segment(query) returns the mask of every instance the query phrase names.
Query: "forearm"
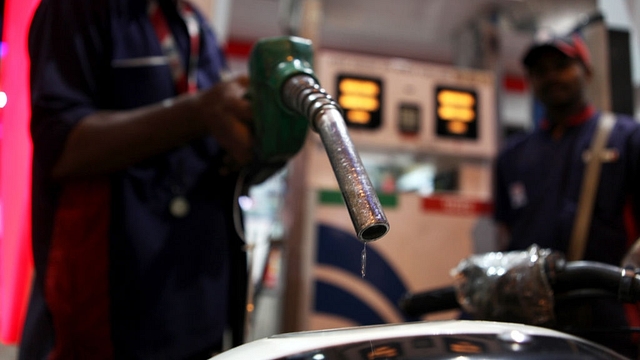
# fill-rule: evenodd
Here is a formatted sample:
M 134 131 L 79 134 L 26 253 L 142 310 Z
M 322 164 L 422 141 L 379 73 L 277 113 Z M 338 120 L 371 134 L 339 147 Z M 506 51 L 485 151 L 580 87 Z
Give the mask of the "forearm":
M 635 241 L 635 242 L 625 255 L 622 260 L 620 266 L 625 267 L 631 267 L 636 268 L 640 267 L 640 238 Z
M 510 231 L 507 225 L 500 223 L 496 223 L 496 243 L 497 251 L 505 251 L 509 248 L 510 236 Z
M 58 179 L 105 174 L 119 170 L 152 156 L 182 145 L 193 139 L 207 134 L 207 125 L 195 114 L 197 95 L 185 95 L 162 103 L 127 111 L 101 111 L 87 116 L 71 131 L 60 156 L 52 172 L 53 178 Z

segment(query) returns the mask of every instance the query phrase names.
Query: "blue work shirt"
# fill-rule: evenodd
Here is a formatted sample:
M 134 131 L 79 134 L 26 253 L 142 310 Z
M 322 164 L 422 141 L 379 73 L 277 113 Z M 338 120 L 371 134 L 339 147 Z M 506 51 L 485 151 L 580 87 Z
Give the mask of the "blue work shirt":
M 529 133 L 509 139 L 501 151 L 496 161 L 495 184 L 495 219 L 509 228 L 511 237 L 508 250 L 522 250 L 535 243 L 542 247 L 566 252 L 573 227 L 585 166 L 584 156 L 589 147 L 597 125 L 598 111 L 582 113 L 583 119 L 577 119 L 573 125 L 568 127 L 561 139 L 554 139 L 549 130 L 542 126 Z M 618 115 L 606 147 L 608 156 L 603 162 L 584 259 L 619 265 L 631 241 L 632 232 L 625 220 L 625 211 L 631 209 L 632 223 L 637 230 L 640 223 L 640 125 L 633 118 Z
M 194 140 L 188 145 L 148 159 L 110 177 L 109 268 L 109 297 L 112 341 L 116 358 L 148 358 L 180 359 L 219 346 L 228 323 L 236 325 L 235 334 L 241 334 L 244 305 L 245 258 L 241 250 L 242 244 L 233 227 L 232 206 L 235 178 L 218 174 L 223 160 L 219 146 L 212 137 Z M 147 15 L 147 2 L 143 0 L 43 0 L 34 16 L 29 41 L 31 64 L 33 167 L 33 247 L 36 276 L 20 351 L 21 359 L 45 358 L 53 346 L 55 335 L 43 293 L 47 275 L 47 263 L 61 185 L 52 181 L 49 175 L 71 130 L 86 116 L 100 110 L 125 110 L 159 102 L 177 95 L 168 64 L 160 65 L 146 61 L 163 55 L 156 33 Z M 199 12 L 201 47 L 197 75 L 198 88 L 207 88 L 218 82 L 225 63 L 213 32 Z M 160 0 L 161 5 L 185 63 L 188 55 L 189 34 L 170 0 Z M 180 218 L 170 215 L 169 206 L 177 183 L 189 201 L 190 210 L 187 216 Z
M 575 116 L 560 139 L 554 138 L 544 122 L 532 132 L 509 139 L 496 160 L 495 183 L 495 220 L 505 225 L 510 229 L 509 250 L 524 250 L 532 244 L 566 253 L 571 236 L 585 170 L 585 159 L 597 126 L 599 114 L 591 107 L 587 107 L 582 113 Z M 631 117 L 618 115 L 606 146 L 587 242 L 583 259 L 607 263 L 618 266 L 631 243 L 635 240 L 640 222 L 640 125 Z M 581 336 L 604 345 L 628 356 L 636 357 L 637 349 L 627 334 L 610 330 L 628 327 L 628 318 L 622 305 L 617 299 L 599 298 L 584 302 L 556 303 L 557 322 L 560 327 L 568 326 L 574 329 L 587 328 Z M 588 332 L 592 329 L 609 329 L 605 331 Z

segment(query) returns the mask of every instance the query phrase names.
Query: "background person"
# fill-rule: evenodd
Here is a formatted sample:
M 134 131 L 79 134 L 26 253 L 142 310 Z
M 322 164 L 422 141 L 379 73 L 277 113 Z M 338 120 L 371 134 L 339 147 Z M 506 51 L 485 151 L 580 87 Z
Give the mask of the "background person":
M 534 44 L 526 53 L 523 60 L 534 97 L 544 106 L 545 116 L 538 127 L 529 133 L 509 139 L 499 154 L 496 163 L 495 218 L 502 231 L 501 244 L 503 250 L 522 250 L 533 244 L 567 253 L 578 205 L 588 152 L 601 113 L 586 98 L 586 87 L 591 79 L 592 69 L 588 50 L 578 34 L 563 38 L 556 38 Z M 629 247 L 637 237 L 640 223 L 640 125 L 630 116 L 616 115 L 614 125 L 606 145 L 600 176 L 583 259 L 619 266 Z M 588 317 L 568 315 L 569 321 L 586 321 L 588 326 L 601 327 L 628 326 L 622 306 L 604 301 L 593 303 Z M 624 339 L 627 334 L 597 334 L 594 339 L 625 354 L 635 353 L 635 349 Z

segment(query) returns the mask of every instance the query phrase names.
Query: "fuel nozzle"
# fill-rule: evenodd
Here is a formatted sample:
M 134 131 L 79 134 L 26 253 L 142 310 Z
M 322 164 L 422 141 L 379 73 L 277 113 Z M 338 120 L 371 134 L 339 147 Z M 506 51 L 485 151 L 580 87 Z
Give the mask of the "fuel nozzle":
M 313 55 L 311 41 L 296 37 L 277 37 L 260 40 L 253 48 L 250 59 L 251 96 L 256 120 L 256 135 L 259 145 L 258 157 L 264 163 L 285 161 L 297 153 L 303 145 L 308 125 L 319 134 L 333 169 L 359 240 L 366 242 L 379 239 L 389 231 L 389 225 L 378 198 L 359 156 L 349 136 L 341 108 L 320 85 L 313 71 L 312 59 Z

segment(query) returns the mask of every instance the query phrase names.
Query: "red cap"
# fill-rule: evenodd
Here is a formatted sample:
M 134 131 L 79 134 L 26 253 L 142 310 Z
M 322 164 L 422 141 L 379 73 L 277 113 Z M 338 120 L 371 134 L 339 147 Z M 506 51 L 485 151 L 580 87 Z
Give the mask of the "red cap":
M 545 49 L 554 49 L 559 51 L 569 57 L 580 61 L 587 67 L 591 66 L 590 52 L 583 39 L 579 34 L 575 33 L 570 36 L 564 37 L 558 37 L 534 43 L 527 51 L 522 61 L 525 66 L 529 67 L 533 66 Z

